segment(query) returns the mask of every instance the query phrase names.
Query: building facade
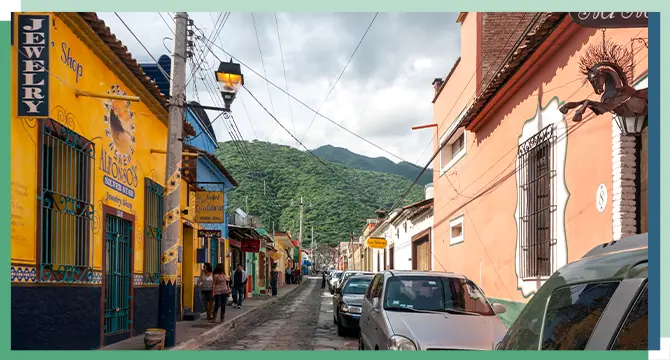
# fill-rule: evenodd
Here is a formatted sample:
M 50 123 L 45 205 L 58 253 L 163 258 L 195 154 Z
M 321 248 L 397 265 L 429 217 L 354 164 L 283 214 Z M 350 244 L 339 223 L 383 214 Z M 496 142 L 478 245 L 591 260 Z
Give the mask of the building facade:
M 161 227 L 163 215 L 153 202 L 164 186 L 165 157 L 151 150 L 165 148 L 167 141 L 167 101 L 124 47 L 94 13 L 14 13 L 12 20 L 12 95 L 11 134 L 12 141 L 11 164 L 12 204 L 11 251 L 11 273 L 12 349 L 95 349 L 134 335 L 157 322 L 157 294 L 160 248 L 153 234 Z
M 580 64 L 595 65 L 587 56 L 614 44 L 633 55 L 620 57 L 627 72 L 625 81 L 637 87 L 646 87 L 647 57 L 646 29 L 609 29 L 602 31 L 580 27 L 565 13 L 461 13 L 458 20 L 461 25 L 461 54 L 447 78 L 435 80 L 434 121 L 437 125 L 435 150 L 442 149 L 434 164 L 435 215 L 434 219 L 436 270 L 457 271 L 478 282 L 490 297 L 508 305 L 507 321 L 511 321 L 519 309 L 558 268 L 581 257 L 593 247 L 646 229 L 640 213 L 646 201 L 646 176 L 639 171 L 647 166 L 640 152 L 645 150 L 646 137 L 622 136 L 611 114 L 595 115 L 587 109 L 581 122 L 573 122 L 574 109 L 564 114 L 561 108 L 567 102 L 599 98 L 580 72 Z

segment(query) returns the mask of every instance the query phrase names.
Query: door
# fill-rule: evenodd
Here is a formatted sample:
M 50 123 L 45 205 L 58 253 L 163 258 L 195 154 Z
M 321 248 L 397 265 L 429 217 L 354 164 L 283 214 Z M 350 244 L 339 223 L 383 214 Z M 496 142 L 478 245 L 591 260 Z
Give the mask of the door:
M 418 240 L 413 243 L 412 265 L 414 270 L 426 271 L 430 271 L 430 242 L 428 237 L 425 237 L 419 240 Z
M 371 323 L 372 314 L 375 311 L 372 307 L 372 300 L 377 288 L 381 286 L 383 279 L 382 274 L 377 274 L 373 279 L 370 284 L 363 300 L 362 307 L 362 312 L 360 320 L 360 335 L 365 347 L 370 349 L 374 349 L 375 345 L 373 340 L 375 336 L 374 333 L 374 327 Z
M 383 296 L 384 282 L 383 275 L 380 275 L 380 279 L 372 291 L 371 297 L 379 299 L 378 307 L 371 309 L 369 321 L 371 348 L 377 347 L 381 350 L 386 350 L 388 338 L 386 334 L 386 327 L 383 312 Z
M 105 291 L 104 334 L 112 334 L 130 330 L 131 320 L 130 316 L 131 288 L 132 283 L 131 270 L 131 240 L 132 222 L 107 214 L 105 220 L 105 247 L 106 251 L 105 276 Z
M 219 249 L 219 245 L 218 238 L 209 238 L 209 242 L 210 244 L 209 248 L 210 252 L 210 262 L 213 268 L 214 268 L 218 265 L 219 261 L 218 260 L 219 258 L 218 253 Z

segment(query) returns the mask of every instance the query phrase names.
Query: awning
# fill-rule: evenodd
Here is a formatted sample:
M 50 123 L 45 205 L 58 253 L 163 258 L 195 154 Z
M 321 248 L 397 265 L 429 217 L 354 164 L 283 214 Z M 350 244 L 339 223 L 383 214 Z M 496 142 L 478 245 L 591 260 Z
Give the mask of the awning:
M 284 247 L 288 249 L 291 249 L 295 247 L 293 243 L 289 234 L 287 233 L 283 233 L 275 232 L 274 237 L 275 241 L 277 241 Z

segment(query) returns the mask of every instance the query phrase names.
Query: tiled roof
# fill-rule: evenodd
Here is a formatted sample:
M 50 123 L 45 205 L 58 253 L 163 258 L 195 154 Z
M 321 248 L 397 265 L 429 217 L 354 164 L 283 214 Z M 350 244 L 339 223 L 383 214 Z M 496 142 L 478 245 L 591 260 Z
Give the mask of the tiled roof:
M 215 155 L 210 153 L 203 150 L 187 144 L 183 144 L 183 149 L 189 152 L 197 153 L 206 157 L 218 168 L 231 183 L 234 187 L 238 187 L 238 183 L 236 181 L 224 166 L 218 159 Z
M 510 54 L 501 68 L 493 77 L 491 81 L 483 91 L 479 94 L 462 119 L 460 125 L 467 126 L 472 123 L 489 102 L 516 72 L 530 57 L 549 35 L 563 20 L 569 14 L 565 12 L 548 12 L 541 15 L 533 29 L 526 34 L 521 41 L 518 47 Z
M 168 103 L 166 98 L 161 92 L 159 88 L 156 84 L 144 71 L 136 59 L 134 59 L 126 46 L 112 33 L 110 29 L 103 20 L 99 18 L 95 12 L 79 12 L 78 14 L 87 22 L 92 29 L 104 42 L 122 61 L 126 66 L 155 98 L 166 107 Z

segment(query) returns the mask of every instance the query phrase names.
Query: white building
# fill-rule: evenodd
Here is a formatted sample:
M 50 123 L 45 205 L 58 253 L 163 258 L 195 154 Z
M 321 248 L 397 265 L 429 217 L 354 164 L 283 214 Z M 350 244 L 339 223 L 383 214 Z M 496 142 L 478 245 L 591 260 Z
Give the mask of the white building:
M 426 199 L 396 210 L 376 226 L 368 236 L 385 238 L 388 246 L 384 249 L 372 249 L 372 271 L 382 271 L 388 268 L 394 270 L 425 270 L 429 271 L 434 269 L 433 258 L 433 187 L 430 183 L 426 188 Z

